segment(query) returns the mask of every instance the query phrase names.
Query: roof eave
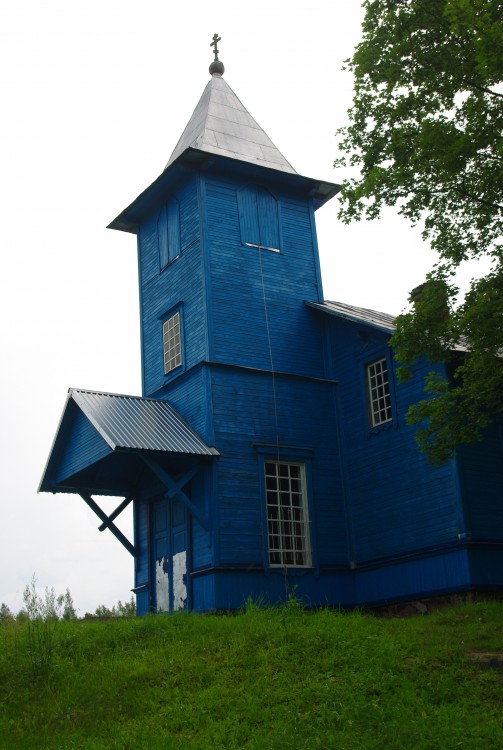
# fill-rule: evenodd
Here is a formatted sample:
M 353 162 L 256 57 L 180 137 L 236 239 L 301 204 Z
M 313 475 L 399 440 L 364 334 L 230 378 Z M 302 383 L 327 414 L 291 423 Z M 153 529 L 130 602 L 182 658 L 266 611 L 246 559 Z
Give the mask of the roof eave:
M 390 335 L 394 332 L 395 328 L 394 326 L 379 325 L 379 324 L 365 319 L 358 316 L 339 311 L 333 310 L 328 308 L 321 303 L 311 302 L 306 302 L 306 305 L 325 314 L 345 320 L 355 324 L 367 326 L 389 335 Z
M 217 161 L 234 166 L 238 163 L 241 167 L 256 170 L 260 173 L 267 174 L 273 172 L 277 176 L 303 187 L 305 193 L 313 202 L 315 211 L 341 191 L 341 185 L 311 178 L 277 169 L 257 163 L 241 161 L 237 161 L 233 158 L 189 147 L 168 167 L 125 209 L 106 227 L 136 234 L 140 223 L 152 208 L 161 204 L 167 190 L 190 173 L 206 169 Z

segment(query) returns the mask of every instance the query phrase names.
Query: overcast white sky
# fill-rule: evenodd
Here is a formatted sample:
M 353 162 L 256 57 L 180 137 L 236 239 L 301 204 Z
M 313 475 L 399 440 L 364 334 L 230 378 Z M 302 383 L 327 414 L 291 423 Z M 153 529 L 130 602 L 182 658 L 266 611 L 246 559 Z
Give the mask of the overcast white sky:
M 161 0 L 4 0 L 0 12 L 1 169 L 0 182 L 3 239 L 0 254 L 0 295 L 3 350 L 1 377 L 0 599 L 16 611 L 22 604 L 22 591 L 35 571 L 40 587 L 53 586 L 59 594 L 69 587 L 80 614 L 129 598 L 133 580 L 133 560 L 109 532 L 98 533 L 99 521 L 78 496 L 37 494 L 37 489 L 70 386 L 140 395 L 140 365 L 136 247 L 134 236 L 105 229 L 106 225 L 160 174 L 209 79 L 210 41 L 216 31 L 222 38 L 219 46 L 228 84 L 300 174 L 336 182 L 345 176 L 331 167 L 337 154 L 335 130 L 345 122 L 352 91 L 351 75 L 340 68 L 359 40 L 362 14 L 358 0 L 278 1 L 265 0 L 173 3 Z M 382 221 L 345 226 L 338 223 L 336 198 L 318 212 L 318 229 L 325 297 L 397 314 L 406 304 L 408 291 L 422 281 L 436 258 L 412 228 L 391 210 Z M 118 524 L 132 537 L 130 516 Z

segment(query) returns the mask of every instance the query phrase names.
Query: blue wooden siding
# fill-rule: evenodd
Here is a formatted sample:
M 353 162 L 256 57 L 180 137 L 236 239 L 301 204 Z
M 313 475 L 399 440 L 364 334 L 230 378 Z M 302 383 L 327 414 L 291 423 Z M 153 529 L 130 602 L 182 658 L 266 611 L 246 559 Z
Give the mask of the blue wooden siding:
M 207 368 L 202 365 L 191 368 L 170 382 L 166 390 L 159 394 L 159 398 L 167 400 L 201 437 L 209 445 L 215 446 L 215 438 L 213 428 L 212 396 Z M 190 338 L 190 332 L 186 333 Z
M 241 242 L 254 244 L 269 248 L 279 249 L 281 245 L 280 238 L 279 208 L 277 199 L 266 189 L 259 186 L 247 186 L 237 190 Z
M 157 224 L 160 268 L 163 269 L 166 265 L 179 256 L 181 244 L 180 229 L 180 213 L 178 200 L 174 198 L 168 198 L 159 215 Z
M 256 447 L 274 459 L 280 444 L 282 460 L 297 460 L 297 451 L 304 452 L 311 467 L 311 494 L 309 502 L 314 557 L 321 563 L 348 562 L 343 490 L 340 477 L 334 406 L 334 384 L 277 376 L 273 385 L 271 374 L 214 367 L 212 371 L 215 435 L 222 456 L 214 468 L 218 475 L 219 521 L 220 530 L 219 563 L 262 565 L 267 558 L 267 539 L 265 525 L 265 509 L 262 498 L 263 470 Z
M 304 301 L 318 299 L 318 279 L 314 248 L 315 244 L 310 218 L 309 202 L 279 194 L 282 240 L 282 251 L 278 253 L 245 246 L 241 240 L 237 194 L 239 183 L 217 182 L 206 178 L 206 203 L 213 325 L 211 333 L 215 361 L 265 369 L 271 369 L 271 351 L 275 370 L 321 377 L 323 368 L 322 347 L 319 328 L 305 312 Z
M 469 547 L 469 555 L 471 578 L 473 588 L 486 588 L 492 590 L 497 589 L 503 592 L 503 543 L 498 544 L 474 544 Z
M 360 570 L 329 568 L 316 575 L 311 572 L 292 569 L 281 570 L 276 574 L 265 575 L 263 571 L 237 566 L 222 567 L 215 571 L 195 575 L 192 584 L 196 609 L 206 610 L 211 609 L 223 610 L 241 608 L 248 599 L 274 604 L 284 601 L 290 593 L 307 606 L 336 606 L 346 607 L 383 605 L 395 601 L 427 597 L 471 590 L 469 552 L 461 546 L 457 549 L 446 550 L 421 557 L 393 561 L 388 564 Z M 500 565 L 498 572 L 500 582 L 502 570 Z M 482 567 L 487 568 L 488 559 Z
M 402 599 L 419 598 L 445 594 L 445 593 L 470 589 L 470 572 L 467 549 L 460 547 L 432 552 L 428 555 L 407 558 L 358 571 L 354 579 L 354 593 L 352 605 L 375 605 Z
M 157 211 L 141 225 L 139 245 L 143 350 L 144 393 L 168 400 L 221 456 L 207 466 L 191 481 L 190 498 L 211 526 L 207 530 L 192 516 L 188 528 L 191 605 L 199 611 L 241 606 L 249 595 L 277 602 L 292 590 L 307 603 L 348 606 L 467 589 L 471 584 L 470 566 L 484 579 L 482 556 L 470 558 L 464 540 L 467 527 L 488 528 L 500 477 L 497 472 L 490 475 L 490 486 L 479 506 L 480 488 L 474 492 L 481 461 L 471 452 L 463 458 L 465 509 L 460 501 L 460 482 L 455 461 L 434 470 L 417 450 L 413 430 L 404 423 L 408 405 L 422 396 L 422 369 L 407 384 L 397 385 L 385 332 L 313 313 L 304 303 L 323 298 L 312 204 L 293 189 L 287 177 L 270 188 L 278 209 L 264 210 L 254 230 L 250 210 L 250 191 L 264 186 L 210 167 L 200 177 L 189 180 L 174 193 L 180 209 L 181 255 L 162 270 L 159 258 Z M 306 462 L 313 569 L 269 569 L 262 464 L 266 457 Z M 369 428 L 365 366 L 385 355 L 389 361 L 393 420 L 375 429 Z M 180 309 L 183 321 L 183 366 L 163 376 L 161 321 L 173 309 Z M 152 582 L 148 559 L 152 554 L 147 503 L 139 501 L 137 515 L 137 536 L 141 558 L 137 564 L 137 584 Z M 280 253 L 246 246 L 246 237 L 277 242 Z
M 466 521 L 466 532 L 475 540 L 503 540 L 503 424 L 494 424 L 485 431 L 482 442 L 460 446 L 458 450 L 458 460 L 460 469 L 461 485 Z
M 144 395 L 152 395 L 158 392 L 168 380 L 204 358 L 207 350 L 206 317 L 204 305 L 203 272 L 201 257 L 199 194 L 197 178 L 193 178 L 180 189 L 176 197 L 179 203 L 180 217 L 181 247 L 180 256 L 166 267 L 161 269 L 158 240 L 158 211 L 154 212 L 140 227 L 139 258 L 143 354 L 142 359 Z M 183 359 L 182 367 L 171 372 L 168 376 L 164 375 L 162 343 L 162 321 L 170 311 L 176 308 L 182 309 L 183 323 L 182 337 Z
M 150 562 L 149 529 L 149 505 L 147 501 L 135 500 L 134 505 L 134 543 L 136 551 L 135 566 L 135 587 L 149 586 L 150 582 L 149 567 Z M 145 614 L 150 611 L 151 593 L 149 587 L 136 594 L 136 599 L 137 615 Z
M 345 461 L 347 477 L 348 502 L 351 514 L 352 546 L 355 563 L 416 551 L 455 540 L 464 531 L 454 462 L 433 469 L 416 449 L 414 429 L 405 425 L 405 415 L 408 405 L 422 396 L 422 371 L 406 384 L 398 384 L 391 368 L 390 373 L 392 395 L 393 421 L 373 429 L 369 427 L 365 375 L 366 364 L 389 354 L 386 334 L 332 318 L 329 322 L 333 372 L 340 385 L 340 417 L 345 439 Z
M 68 438 L 65 444 L 65 450 L 60 460 L 56 476 L 56 482 L 60 482 L 112 453 L 112 450 L 79 408 L 75 407 L 71 426 L 68 430 Z

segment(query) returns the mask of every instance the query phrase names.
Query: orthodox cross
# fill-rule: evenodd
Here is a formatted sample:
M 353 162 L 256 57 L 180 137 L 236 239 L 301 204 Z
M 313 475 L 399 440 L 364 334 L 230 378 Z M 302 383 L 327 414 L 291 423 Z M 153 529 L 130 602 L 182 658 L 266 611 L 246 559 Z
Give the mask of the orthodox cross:
M 216 32 L 213 36 L 213 40 L 210 44 L 210 46 L 214 47 L 214 53 L 215 57 L 214 60 L 217 61 L 219 60 L 218 55 L 219 51 L 217 45 L 218 42 L 221 41 L 221 36 L 220 38 Z

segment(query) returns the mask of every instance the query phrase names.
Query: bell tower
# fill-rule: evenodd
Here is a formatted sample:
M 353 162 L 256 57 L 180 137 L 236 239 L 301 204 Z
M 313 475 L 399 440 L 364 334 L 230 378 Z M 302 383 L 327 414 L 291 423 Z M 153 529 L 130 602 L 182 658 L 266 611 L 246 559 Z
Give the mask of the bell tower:
M 110 224 L 111 228 L 136 233 L 138 242 L 143 396 L 170 400 L 206 439 L 215 441 L 215 421 L 210 374 L 215 368 L 228 367 L 318 377 L 323 376 L 323 359 L 320 332 L 305 307 L 305 301 L 323 301 L 314 215 L 316 209 L 338 192 L 339 186 L 300 176 L 241 103 L 223 77 L 225 71 L 217 45 L 221 38 L 215 34 L 211 43 L 215 58 L 209 68 L 211 77 L 162 174 Z

